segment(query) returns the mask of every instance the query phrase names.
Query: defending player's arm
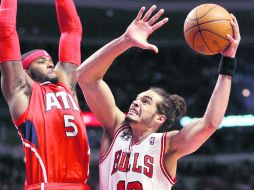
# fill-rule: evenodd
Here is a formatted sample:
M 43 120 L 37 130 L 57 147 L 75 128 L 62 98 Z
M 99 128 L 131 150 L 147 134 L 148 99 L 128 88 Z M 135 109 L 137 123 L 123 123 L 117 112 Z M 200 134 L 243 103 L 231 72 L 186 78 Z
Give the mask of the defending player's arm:
M 240 34 L 238 24 L 236 18 L 232 15 L 233 21 L 231 22 L 234 32 L 234 39 L 232 36 L 228 36 L 228 39 L 231 43 L 230 47 L 229 47 L 221 54 L 227 58 L 222 60 L 219 71 L 219 76 L 215 87 L 209 102 L 205 113 L 203 117 L 193 122 L 188 124 L 181 130 L 172 137 L 168 138 L 170 145 L 169 152 L 174 152 L 177 158 L 179 158 L 183 156 L 191 153 L 195 151 L 216 131 L 220 125 L 224 116 L 228 104 L 231 86 L 232 76 L 234 72 L 235 66 L 235 56 L 240 40 Z
M 58 22 L 60 28 L 61 34 L 59 45 L 59 62 L 56 66 L 56 70 L 59 76 L 59 80 L 69 87 L 75 93 L 75 87 L 77 82 L 76 75 L 76 68 L 80 65 L 81 61 L 81 53 L 80 49 L 82 36 L 82 27 L 81 22 L 76 10 L 73 0 L 55 0 L 57 14 Z
M 0 17 L 0 58 L 1 80 L 1 84 L 4 96 L 9 106 L 10 112 L 14 120 L 18 118 L 27 108 L 29 104 L 29 99 L 31 91 L 32 81 L 25 72 L 22 67 L 19 41 L 16 29 L 17 0 L 1 0 Z
M 162 9 L 151 18 L 149 18 L 156 8 L 156 6 L 152 6 L 143 17 L 145 9 L 143 6 L 140 10 L 136 18 L 129 26 L 125 33 L 120 37 L 114 40 L 103 47 L 86 60 L 84 62 L 77 70 L 79 84 L 85 96 L 87 102 L 90 108 L 96 116 L 101 123 L 104 128 L 112 135 L 121 122 L 123 122 L 125 117 L 124 113 L 119 110 L 115 104 L 115 100 L 107 84 L 103 81 L 103 77 L 115 58 L 131 47 L 139 47 L 143 49 L 149 49 L 158 52 L 157 47 L 147 42 L 147 38 L 156 30 L 166 23 L 168 19 L 166 18 L 156 23 L 155 22 L 160 18 L 164 11 Z

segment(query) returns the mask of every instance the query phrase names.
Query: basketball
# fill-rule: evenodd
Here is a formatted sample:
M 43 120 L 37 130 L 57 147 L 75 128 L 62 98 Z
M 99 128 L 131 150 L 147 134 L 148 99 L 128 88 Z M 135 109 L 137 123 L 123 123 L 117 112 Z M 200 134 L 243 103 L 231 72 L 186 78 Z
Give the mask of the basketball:
M 215 4 L 203 4 L 196 7 L 192 10 L 188 14 L 184 23 L 184 33 L 185 39 L 188 45 L 195 51 L 201 54 L 208 55 L 214 55 L 224 50 L 230 43 L 227 39 L 227 34 L 233 35 L 233 32 L 230 21 L 231 21 L 231 16 L 227 10 L 220 6 Z

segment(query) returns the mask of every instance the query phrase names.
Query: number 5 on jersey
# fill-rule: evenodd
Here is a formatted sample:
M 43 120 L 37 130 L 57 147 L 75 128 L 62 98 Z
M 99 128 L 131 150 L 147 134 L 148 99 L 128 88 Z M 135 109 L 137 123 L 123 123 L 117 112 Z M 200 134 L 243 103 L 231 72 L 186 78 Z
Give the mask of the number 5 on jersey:
M 69 129 L 68 130 L 67 132 L 66 130 L 66 136 L 68 137 L 72 137 L 77 136 L 78 132 L 78 129 L 74 122 L 75 120 L 74 121 L 74 116 L 70 115 L 64 115 L 64 127 Z

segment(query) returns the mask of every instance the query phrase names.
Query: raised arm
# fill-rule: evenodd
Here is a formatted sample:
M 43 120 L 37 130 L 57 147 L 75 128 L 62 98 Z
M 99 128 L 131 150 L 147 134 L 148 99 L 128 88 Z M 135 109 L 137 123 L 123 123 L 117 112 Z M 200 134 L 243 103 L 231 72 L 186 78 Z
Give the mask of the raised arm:
M 69 87 L 75 92 L 75 87 L 77 82 L 76 75 L 76 68 L 80 65 L 81 61 L 81 53 L 80 49 L 82 36 L 82 27 L 81 22 L 76 10 L 73 0 L 55 0 L 58 23 L 60 28 L 61 34 L 59 45 L 59 62 L 56 66 L 56 70 L 59 76 L 59 80 L 64 83 Z
M 29 103 L 29 99 L 31 91 L 32 81 L 25 72 L 22 67 L 21 61 L 21 57 L 19 41 L 16 29 L 17 0 L 2 0 L 0 10 L 0 58 L 1 80 L 1 85 L 4 96 L 9 106 L 10 112 L 13 119 L 16 120 L 27 108 Z
M 222 52 L 223 58 L 222 58 L 219 70 L 219 74 L 217 82 L 209 102 L 207 108 L 203 117 L 199 119 L 194 122 L 187 124 L 183 129 L 171 136 L 171 134 L 168 134 L 168 140 L 170 145 L 169 152 L 174 152 L 177 159 L 183 156 L 191 153 L 195 151 L 216 131 L 220 125 L 222 121 L 228 105 L 229 98 L 231 87 L 232 76 L 234 72 L 235 64 L 235 57 L 238 46 L 240 42 L 240 36 L 239 27 L 236 19 L 232 14 L 232 19 L 231 23 L 234 33 L 234 38 L 228 35 L 228 40 L 232 43 L 227 49 Z
M 166 23 L 169 20 L 166 18 L 158 22 L 159 17 L 160 18 L 164 11 L 162 9 L 151 18 L 150 17 L 156 8 L 156 6 L 152 6 L 143 17 L 145 9 L 144 7 L 141 8 L 137 16 L 129 26 L 124 34 L 120 37 L 114 40 L 103 47 L 96 52 L 83 63 L 77 70 L 78 81 L 80 86 L 83 91 L 84 95 L 89 106 L 92 111 L 96 116 L 101 123 L 104 128 L 112 135 L 117 128 L 124 120 L 125 114 L 119 110 L 115 104 L 115 100 L 110 89 L 107 84 L 103 81 L 103 77 L 109 68 L 112 63 L 117 57 L 128 49 L 132 47 L 139 47 L 143 49 L 149 49 L 155 51 L 157 54 L 158 50 L 157 47 L 147 42 L 147 38 L 156 30 Z

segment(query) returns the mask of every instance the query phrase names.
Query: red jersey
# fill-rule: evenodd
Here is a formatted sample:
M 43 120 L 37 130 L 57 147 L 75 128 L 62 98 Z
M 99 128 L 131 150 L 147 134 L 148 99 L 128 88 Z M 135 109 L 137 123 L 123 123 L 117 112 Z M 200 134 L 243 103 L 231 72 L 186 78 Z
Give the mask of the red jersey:
M 81 115 L 81 111 L 70 89 L 66 88 L 63 84 L 59 83 L 56 85 L 48 82 L 43 84 L 41 84 L 34 82 L 30 102 L 27 110 L 15 123 L 23 143 L 26 159 L 26 185 L 25 189 L 53 189 L 75 189 L 79 190 L 88 189 L 86 183 L 88 176 L 89 170 L 90 154 L 85 125 Z M 71 187 L 67 185 L 71 183 Z

